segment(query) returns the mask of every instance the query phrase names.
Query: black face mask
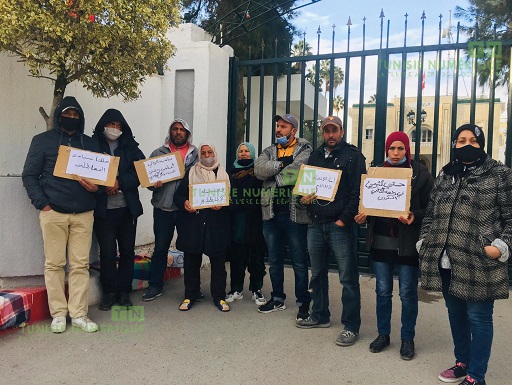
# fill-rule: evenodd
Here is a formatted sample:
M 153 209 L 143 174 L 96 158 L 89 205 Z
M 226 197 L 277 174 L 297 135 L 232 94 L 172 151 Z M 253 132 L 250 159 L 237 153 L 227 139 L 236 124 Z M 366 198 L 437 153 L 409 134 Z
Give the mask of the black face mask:
M 475 147 L 471 145 L 466 145 L 464 146 L 459 148 L 455 148 L 454 151 L 455 157 L 460 161 L 466 163 L 473 163 L 485 154 L 483 150 L 483 149 Z
M 60 124 L 61 128 L 68 132 L 75 132 L 80 130 L 80 119 L 71 118 L 69 117 L 61 116 L 60 119 Z
M 239 165 L 244 167 L 247 166 L 248 166 L 255 162 L 254 161 L 253 159 L 239 159 L 238 162 Z

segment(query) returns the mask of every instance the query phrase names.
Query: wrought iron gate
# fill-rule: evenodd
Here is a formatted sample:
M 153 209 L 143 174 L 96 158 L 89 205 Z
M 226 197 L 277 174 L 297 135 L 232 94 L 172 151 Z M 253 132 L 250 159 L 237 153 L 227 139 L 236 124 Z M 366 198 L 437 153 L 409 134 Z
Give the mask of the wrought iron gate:
M 320 117 L 342 111 L 342 119 L 351 142 L 361 148 L 367 159 L 379 163 L 384 160 L 384 146 L 387 133 L 397 130 L 408 132 L 413 145 L 415 159 L 426 163 L 434 177 L 449 157 L 449 139 L 455 128 L 464 123 L 474 123 L 483 126 L 487 137 L 487 152 L 510 167 L 512 158 L 512 92 L 512 77 L 505 75 L 504 98 L 497 97 L 497 79 L 512 68 L 512 41 L 479 41 L 478 26 L 469 41 L 462 42 L 460 23 L 454 28 L 443 28 L 440 14 L 435 36 L 425 34 L 425 12 L 421 17 L 419 44 L 408 45 L 408 14 L 404 17 L 403 42 L 400 46 L 390 47 L 390 20 L 385 25 L 383 11 L 380 20 L 380 37 L 378 47 L 367 49 L 366 18 L 362 26 L 362 35 L 358 40 L 361 50 L 351 51 L 351 20 L 347 22 L 346 51 L 335 52 L 335 30 L 333 25 L 331 53 L 320 53 L 320 27 L 318 32 L 317 55 L 307 54 L 305 35 L 302 42 L 303 52 L 296 56 L 241 60 L 233 57 L 230 64 L 230 90 L 228 120 L 227 163 L 233 162 L 237 145 L 243 139 L 257 144 L 258 153 L 272 141 L 273 125 L 270 117 L 278 113 L 291 112 L 300 119 L 299 136 L 309 139 L 315 149 L 322 138 L 318 129 Z M 359 228 L 358 250 L 360 271 L 369 271 L 369 263 L 363 236 L 365 229 Z M 344 72 L 341 109 L 336 96 L 338 62 Z M 478 95 L 480 78 L 485 73 L 487 77 L 484 95 Z M 374 83 L 374 93 L 370 101 L 364 101 Z M 392 86 L 398 95 L 392 97 L 389 92 Z M 445 96 L 441 89 L 446 81 Z M 465 87 L 467 96 L 460 95 Z

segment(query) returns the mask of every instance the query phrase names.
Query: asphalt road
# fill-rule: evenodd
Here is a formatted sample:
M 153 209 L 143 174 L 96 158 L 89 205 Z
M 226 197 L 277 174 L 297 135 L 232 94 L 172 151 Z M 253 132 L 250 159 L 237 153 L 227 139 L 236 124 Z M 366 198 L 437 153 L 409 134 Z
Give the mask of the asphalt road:
M 437 378 L 438 373 L 454 364 L 453 347 L 444 303 L 440 294 L 420 291 L 419 315 L 415 340 L 417 356 L 411 361 L 402 361 L 399 356 L 400 341 L 399 324 L 400 304 L 396 285 L 390 347 L 377 355 L 368 351 L 369 343 L 377 336 L 376 329 L 374 279 L 368 276 L 361 276 L 362 310 L 362 324 L 360 338 L 352 347 L 338 347 L 334 341 L 342 329 L 340 322 L 341 306 L 340 300 L 341 288 L 335 273 L 330 273 L 331 328 L 301 330 L 293 325 L 297 310 L 294 303 L 292 270 L 286 268 L 287 310 L 260 315 L 246 288 L 245 298 L 233 303 L 231 312 L 223 313 L 215 308 L 209 295 L 209 270 L 203 270 L 203 290 L 207 300 L 196 304 L 188 313 L 177 310 L 183 296 L 183 280 L 176 279 L 166 283 L 164 295 L 147 304 L 141 301 L 142 291 L 131 294 L 137 307 L 130 313 L 103 312 L 92 306 L 88 315 L 101 326 L 100 332 L 89 334 L 69 327 L 65 333 L 56 335 L 49 332 L 49 321 L 0 337 L 0 384 L 231 384 L 385 384 L 442 384 Z M 509 301 L 497 301 L 495 307 L 495 339 L 487 379 L 488 384 L 512 384 L 509 373 L 512 309 Z M 271 291 L 270 281 L 267 274 L 263 291 L 267 297 Z M 118 318 L 131 316 L 126 320 Z

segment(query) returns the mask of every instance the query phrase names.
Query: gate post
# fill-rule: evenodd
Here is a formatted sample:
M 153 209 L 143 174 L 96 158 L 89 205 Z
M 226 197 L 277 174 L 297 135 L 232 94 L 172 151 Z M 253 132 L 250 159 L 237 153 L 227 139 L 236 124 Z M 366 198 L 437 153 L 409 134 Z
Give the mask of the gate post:
M 389 55 L 386 49 L 382 49 L 379 53 L 378 58 L 377 78 L 376 97 L 375 120 L 374 154 L 373 164 L 377 165 L 383 162 L 385 158 L 385 147 L 387 108 L 388 81 L 389 71 L 388 72 L 389 65 Z

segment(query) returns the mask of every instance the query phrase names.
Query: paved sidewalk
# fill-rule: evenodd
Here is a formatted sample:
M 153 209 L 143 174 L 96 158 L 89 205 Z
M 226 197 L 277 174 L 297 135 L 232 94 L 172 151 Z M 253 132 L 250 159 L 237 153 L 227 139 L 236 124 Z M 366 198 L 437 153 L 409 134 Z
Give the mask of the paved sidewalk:
M 442 384 L 437 378 L 438 373 L 453 364 L 453 350 L 445 306 L 440 294 L 420 292 L 419 316 L 415 339 L 417 355 L 413 361 L 400 360 L 399 310 L 400 306 L 396 285 L 394 300 L 391 346 L 381 353 L 373 354 L 368 351 L 369 344 L 376 336 L 374 278 L 367 276 L 361 276 L 362 308 L 362 325 L 360 339 L 352 347 L 339 347 L 334 342 L 342 327 L 339 320 L 341 309 L 340 299 L 341 287 L 334 272 L 330 274 L 332 327 L 324 329 L 300 329 L 293 326 L 297 310 L 294 303 L 292 270 L 286 268 L 287 310 L 266 314 L 259 314 L 246 289 L 244 299 L 233 303 L 231 312 L 223 313 L 215 308 L 209 295 L 209 270 L 203 271 L 203 290 L 207 301 L 197 304 L 188 312 L 180 312 L 178 308 L 183 296 L 183 278 L 173 280 L 166 284 L 164 295 L 147 304 L 141 301 L 142 292 L 132 293 L 135 305 L 144 306 L 144 320 L 139 322 L 113 322 L 111 312 L 102 312 L 91 306 L 89 316 L 103 328 L 99 333 L 90 334 L 72 329 L 68 322 L 68 330 L 59 336 L 50 333 L 48 321 L 0 338 L 2 357 L 0 361 L 0 376 L 2 384 L 211 384 L 362 384 L 399 384 Z M 496 301 L 495 312 L 495 338 L 487 379 L 488 384 L 512 384 L 509 374 L 512 309 L 510 301 Z M 264 294 L 268 296 L 271 289 L 268 274 L 265 278 Z

